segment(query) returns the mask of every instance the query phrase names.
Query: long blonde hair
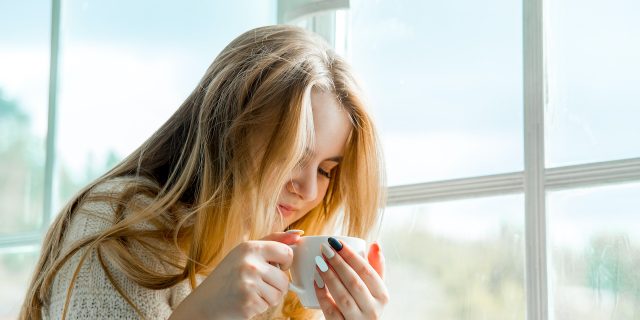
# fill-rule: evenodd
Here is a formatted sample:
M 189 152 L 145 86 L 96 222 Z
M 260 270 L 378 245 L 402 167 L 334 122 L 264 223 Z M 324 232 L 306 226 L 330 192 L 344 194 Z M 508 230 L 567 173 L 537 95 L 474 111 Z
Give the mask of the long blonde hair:
M 282 186 L 290 180 L 290 174 L 303 159 L 306 150 L 313 147 L 313 122 L 309 93 L 314 89 L 332 92 L 350 117 L 352 128 L 341 165 L 336 168 L 324 199 L 317 207 L 289 227 L 304 230 L 309 235 L 333 232 L 341 225 L 343 234 L 367 238 L 377 221 L 383 204 L 384 179 L 381 155 L 375 129 L 357 84 L 348 65 L 317 36 L 298 27 L 278 25 L 253 29 L 233 40 L 215 59 L 196 88 L 168 121 L 135 151 L 114 168 L 79 192 L 61 211 L 46 234 L 41 254 L 20 315 L 20 319 L 40 319 L 56 274 L 74 253 L 84 249 L 76 274 L 88 253 L 95 252 L 111 281 L 111 276 L 103 261 L 108 258 L 131 280 L 146 288 L 155 289 L 168 288 L 188 279 L 193 289 L 196 285 L 196 275 L 207 275 L 234 246 L 248 239 L 258 239 L 272 232 L 273 224 L 282 223 L 273 212 Z M 76 210 L 82 203 L 97 199 L 89 193 L 94 186 L 117 177 L 144 176 L 117 196 L 101 197 L 116 205 L 115 223 L 106 230 L 73 243 L 71 247 L 62 251 L 62 241 Z M 144 266 L 127 245 L 134 242 L 142 244 L 163 262 L 178 267 L 176 274 L 155 273 Z M 283 315 L 293 318 L 305 318 L 310 314 L 300 306 L 295 295 L 289 294 L 284 301 Z M 153 246 L 154 241 L 172 242 L 180 257 Z M 137 194 L 153 198 L 149 205 L 138 205 L 132 201 Z M 141 232 L 132 227 L 143 222 L 151 222 L 157 229 Z M 142 318 L 140 311 L 115 282 L 111 282 Z M 71 292 L 69 288 L 63 314 L 65 318 Z

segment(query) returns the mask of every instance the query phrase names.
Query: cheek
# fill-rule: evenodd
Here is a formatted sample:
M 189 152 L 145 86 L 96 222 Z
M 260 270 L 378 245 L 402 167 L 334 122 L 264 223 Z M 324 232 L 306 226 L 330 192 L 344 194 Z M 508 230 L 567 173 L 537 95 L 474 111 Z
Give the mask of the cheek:
M 307 202 L 306 205 L 305 210 L 305 214 L 320 204 L 323 200 L 326 193 L 328 189 L 329 183 L 329 181 L 325 179 L 319 177 L 318 179 L 317 186 L 317 197 L 311 201 Z
M 318 195 L 314 202 L 316 202 L 314 206 L 320 203 L 324 198 L 327 192 L 329 184 L 329 180 L 323 178 L 319 178 L 317 187 L 318 193 L 317 192 Z
M 328 189 L 329 184 L 329 180 L 322 181 L 318 180 L 317 188 L 318 192 L 318 194 L 317 198 L 312 201 L 307 203 L 304 209 L 304 213 L 300 214 L 300 216 L 296 217 L 295 220 L 296 221 L 302 218 L 307 214 L 314 208 L 318 206 L 322 201 Z

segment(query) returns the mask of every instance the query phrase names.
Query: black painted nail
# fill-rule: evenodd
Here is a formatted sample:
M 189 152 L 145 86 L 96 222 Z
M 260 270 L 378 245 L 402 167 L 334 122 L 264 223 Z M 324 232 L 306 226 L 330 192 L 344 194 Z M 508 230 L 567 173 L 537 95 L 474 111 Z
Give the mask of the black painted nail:
M 343 246 L 338 240 L 332 237 L 329 237 L 328 239 L 328 243 L 337 251 L 340 252 L 338 251 L 342 250 Z

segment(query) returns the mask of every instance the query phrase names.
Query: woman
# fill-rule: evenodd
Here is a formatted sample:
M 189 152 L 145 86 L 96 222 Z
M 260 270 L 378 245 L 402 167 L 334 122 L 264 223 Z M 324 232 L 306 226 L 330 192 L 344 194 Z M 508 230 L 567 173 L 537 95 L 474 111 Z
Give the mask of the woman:
M 313 318 L 318 312 L 304 309 L 287 288 L 289 280 L 286 271 L 292 262 L 292 252 L 288 245 L 297 242 L 303 230 L 308 235 L 336 233 L 336 226 L 343 226 L 342 233 L 365 238 L 377 221 L 382 199 L 383 181 L 380 151 L 373 125 L 348 66 L 315 35 L 293 26 L 269 26 L 248 31 L 231 42 L 216 58 L 201 81 L 175 114 L 151 137 L 120 164 L 79 192 L 63 209 L 47 233 L 40 258 L 21 313 L 21 319 L 58 318 L 108 318 L 236 319 L 289 317 L 299 319 Z M 389 297 L 382 279 L 384 263 L 378 244 L 372 244 L 367 260 L 334 243 L 335 256 L 325 258 L 331 269 L 316 277 L 316 292 L 326 319 L 378 319 Z

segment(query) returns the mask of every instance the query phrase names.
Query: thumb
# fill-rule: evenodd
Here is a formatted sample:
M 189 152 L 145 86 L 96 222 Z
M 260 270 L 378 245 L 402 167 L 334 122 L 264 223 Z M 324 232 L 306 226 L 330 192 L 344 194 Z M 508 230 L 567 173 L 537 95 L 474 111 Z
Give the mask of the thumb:
M 368 255 L 368 260 L 370 264 L 373 268 L 379 274 L 381 278 L 384 278 L 385 261 L 384 256 L 381 251 L 380 245 L 375 241 L 370 247 Z
M 274 241 L 283 243 L 288 245 L 296 243 L 299 239 L 305 232 L 302 230 L 292 229 L 285 232 L 278 232 L 272 233 L 268 235 L 261 239 L 265 241 Z

